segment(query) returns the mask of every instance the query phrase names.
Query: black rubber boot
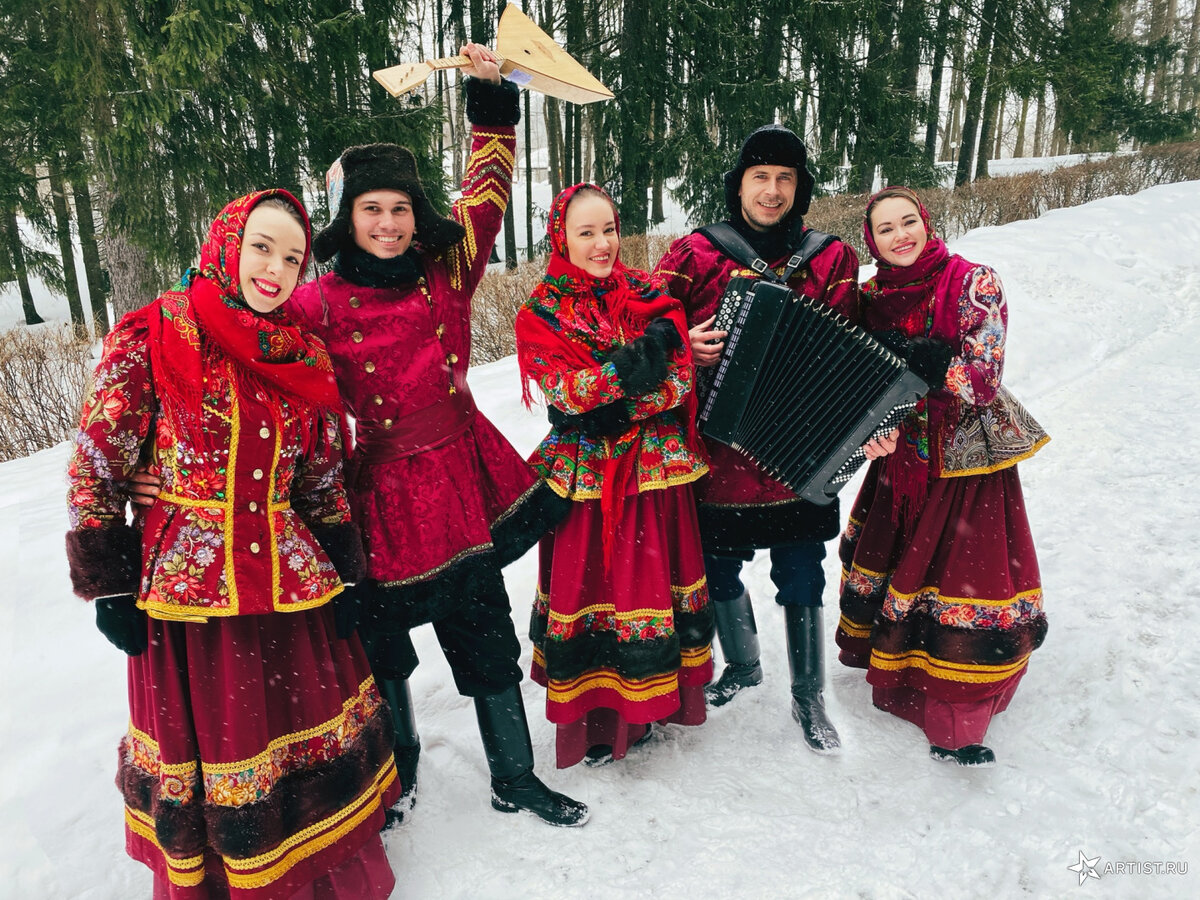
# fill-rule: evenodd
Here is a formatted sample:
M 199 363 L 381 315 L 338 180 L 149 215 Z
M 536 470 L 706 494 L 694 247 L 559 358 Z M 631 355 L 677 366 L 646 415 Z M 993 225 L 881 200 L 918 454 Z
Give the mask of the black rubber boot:
M 590 815 L 587 806 L 548 788 L 534 773 L 534 757 L 522 697 L 518 686 L 513 686 L 495 695 L 475 699 L 476 714 L 491 776 L 492 806 L 499 811 L 509 813 L 528 811 L 549 824 L 567 827 L 584 825 Z
M 941 748 L 935 745 L 930 745 L 930 757 L 939 761 L 953 762 L 961 766 L 989 766 L 994 764 L 996 760 L 994 752 L 984 745 L 975 744 L 956 749 Z
M 718 680 L 704 687 L 707 703 L 713 707 L 721 707 L 746 688 L 758 685 L 762 682 L 759 645 L 751 601 L 748 592 L 744 591 L 738 598 L 726 601 L 713 601 L 716 624 L 716 631 L 726 664 Z
M 786 633 L 791 675 L 792 716 L 801 726 L 805 742 L 814 751 L 820 753 L 833 753 L 840 749 L 840 740 L 837 731 L 827 718 L 823 698 L 824 675 L 822 635 L 822 611 L 821 607 L 785 606 Z
M 420 744 L 413 713 L 411 693 L 407 679 L 389 679 L 377 678 L 376 683 L 391 712 L 394 728 L 394 756 L 402 791 L 401 797 L 386 813 L 386 828 L 402 823 L 414 807 L 417 782 L 417 769 L 420 751 Z

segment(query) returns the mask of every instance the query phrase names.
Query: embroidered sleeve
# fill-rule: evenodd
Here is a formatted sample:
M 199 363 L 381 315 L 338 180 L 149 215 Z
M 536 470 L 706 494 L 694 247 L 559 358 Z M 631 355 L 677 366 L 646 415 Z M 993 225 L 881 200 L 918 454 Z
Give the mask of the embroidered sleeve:
M 311 449 L 298 467 L 292 493 L 293 507 L 309 525 L 335 525 L 350 521 L 350 510 L 344 483 L 344 457 L 339 416 L 329 412 L 318 420 Z
M 149 362 L 146 329 L 138 324 L 142 320 L 131 317 L 111 332 L 105 341 L 101 361 L 95 372 L 92 389 L 85 401 L 68 468 L 68 500 L 71 529 L 92 529 L 124 526 L 127 497 L 124 487 L 137 465 L 141 449 L 149 434 L 156 405 Z
M 966 277 L 958 302 L 958 321 L 962 342 L 961 353 L 952 360 L 946 378 L 945 387 L 968 403 L 982 406 L 992 402 L 999 388 L 1002 375 L 1008 311 L 1000 280 L 993 270 L 985 266 L 979 266 Z
M 515 129 L 510 126 L 474 126 L 472 130 L 472 148 L 462 186 L 462 196 L 452 204 L 452 217 L 466 229 L 466 235 L 447 253 L 446 261 L 452 287 L 470 294 L 474 291 L 485 271 L 492 247 L 502 226 L 504 213 L 508 203 L 515 161 Z
M 626 398 L 620 385 L 615 366 L 610 361 L 601 365 L 574 370 L 558 371 L 547 368 L 538 377 L 538 383 L 548 403 L 569 414 L 579 414 Z
M 628 400 L 631 420 L 645 419 L 680 405 L 693 386 L 694 378 L 694 368 L 689 359 L 689 354 L 683 351 L 679 351 L 673 355 L 669 365 L 667 378 L 656 391 Z

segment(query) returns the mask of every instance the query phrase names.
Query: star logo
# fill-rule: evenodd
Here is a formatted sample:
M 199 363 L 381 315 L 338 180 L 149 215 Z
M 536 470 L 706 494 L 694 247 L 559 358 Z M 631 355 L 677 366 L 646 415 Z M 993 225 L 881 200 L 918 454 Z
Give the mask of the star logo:
M 1086 857 L 1083 851 L 1079 851 L 1079 858 L 1076 864 L 1068 866 L 1068 870 L 1078 873 L 1078 883 L 1081 887 L 1088 878 L 1093 878 L 1100 879 L 1100 875 L 1096 870 L 1096 866 L 1100 859 L 1099 855 L 1093 858 Z

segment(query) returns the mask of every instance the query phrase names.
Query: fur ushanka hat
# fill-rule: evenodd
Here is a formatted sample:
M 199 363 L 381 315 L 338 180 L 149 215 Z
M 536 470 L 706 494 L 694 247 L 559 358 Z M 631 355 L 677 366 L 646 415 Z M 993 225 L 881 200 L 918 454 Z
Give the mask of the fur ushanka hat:
M 392 190 L 404 192 L 411 197 L 416 225 L 414 240 L 431 252 L 441 252 L 461 240 L 465 234 L 464 228 L 454 220 L 438 215 L 426 195 L 420 180 L 415 157 L 409 149 L 391 143 L 377 143 L 347 148 L 328 170 L 326 180 L 329 209 L 335 212 L 329 225 L 314 237 L 313 252 L 318 261 L 324 262 L 342 249 L 355 246 L 351 226 L 351 216 L 354 198 L 373 190 Z
M 783 222 L 789 222 L 796 217 L 805 215 L 809 208 L 814 185 L 814 178 L 807 168 L 807 149 L 802 140 L 791 130 L 781 125 L 771 124 L 757 129 L 744 142 L 734 167 L 724 175 L 726 201 L 730 215 L 735 218 L 741 215 L 739 192 L 743 175 L 748 168 L 758 165 L 776 165 L 796 168 L 798 175 L 797 188 L 793 207 Z

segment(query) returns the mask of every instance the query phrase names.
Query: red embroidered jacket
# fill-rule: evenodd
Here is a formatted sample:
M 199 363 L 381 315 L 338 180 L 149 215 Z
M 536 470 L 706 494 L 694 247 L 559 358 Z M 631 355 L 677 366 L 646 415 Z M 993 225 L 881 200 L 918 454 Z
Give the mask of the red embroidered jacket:
M 467 380 L 471 349 L 470 302 L 503 222 L 514 165 L 515 131 L 512 126 L 476 126 L 462 196 L 453 204 L 452 216 L 466 228 L 466 236 L 440 257 L 418 250 L 425 276 L 412 287 L 380 288 L 357 285 L 331 273 L 296 289 L 287 309 L 325 340 L 333 361 L 339 391 L 356 424 L 355 476 L 350 483 L 351 495 L 368 554 L 368 575 L 387 585 L 398 586 L 433 578 L 450 564 L 491 547 L 491 527 L 541 481 L 512 446 L 470 402 Z M 375 461 L 365 447 L 395 446 L 404 444 L 403 456 L 394 451 Z M 464 410 L 469 410 L 467 428 L 445 426 Z
M 756 273 L 721 253 L 703 235 L 692 233 L 675 241 L 654 270 L 666 278 L 668 293 L 682 300 L 691 327 L 713 315 L 729 280 L 737 276 L 757 277 Z M 791 490 L 764 472 L 739 452 L 716 441 L 706 441 L 711 474 L 697 484 L 697 495 L 701 504 L 747 506 L 773 504 L 798 498 Z M 789 282 L 798 292 L 828 305 L 854 322 L 858 321 L 859 294 L 858 285 L 858 260 L 852 248 L 836 240 L 818 254 L 807 269 L 796 274 Z M 778 274 L 783 272 L 786 259 L 771 261 Z
M 343 589 L 336 569 L 308 527 L 348 524 L 351 515 L 343 485 L 340 429 L 337 417 L 301 417 L 288 403 L 263 393 L 246 397 L 235 392 L 231 361 L 220 356 L 206 369 L 202 420 L 215 451 L 188 445 L 156 416 L 155 380 L 149 362 L 147 317 L 162 315 L 157 302 L 125 317 L 107 338 L 92 392 L 83 406 L 82 421 L 68 469 L 70 521 L 76 538 L 120 529 L 125 524 L 125 484 L 137 466 L 144 444 L 149 443 L 151 471 L 162 479 L 162 492 L 142 523 L 140 586 L 109 583 L 106 588 L 79 591 L 89 598 L 130 589 L 138 593 L 138 605 L 155 618 L 203 622 L 207 617 L 259 614 L 321 606 Z

